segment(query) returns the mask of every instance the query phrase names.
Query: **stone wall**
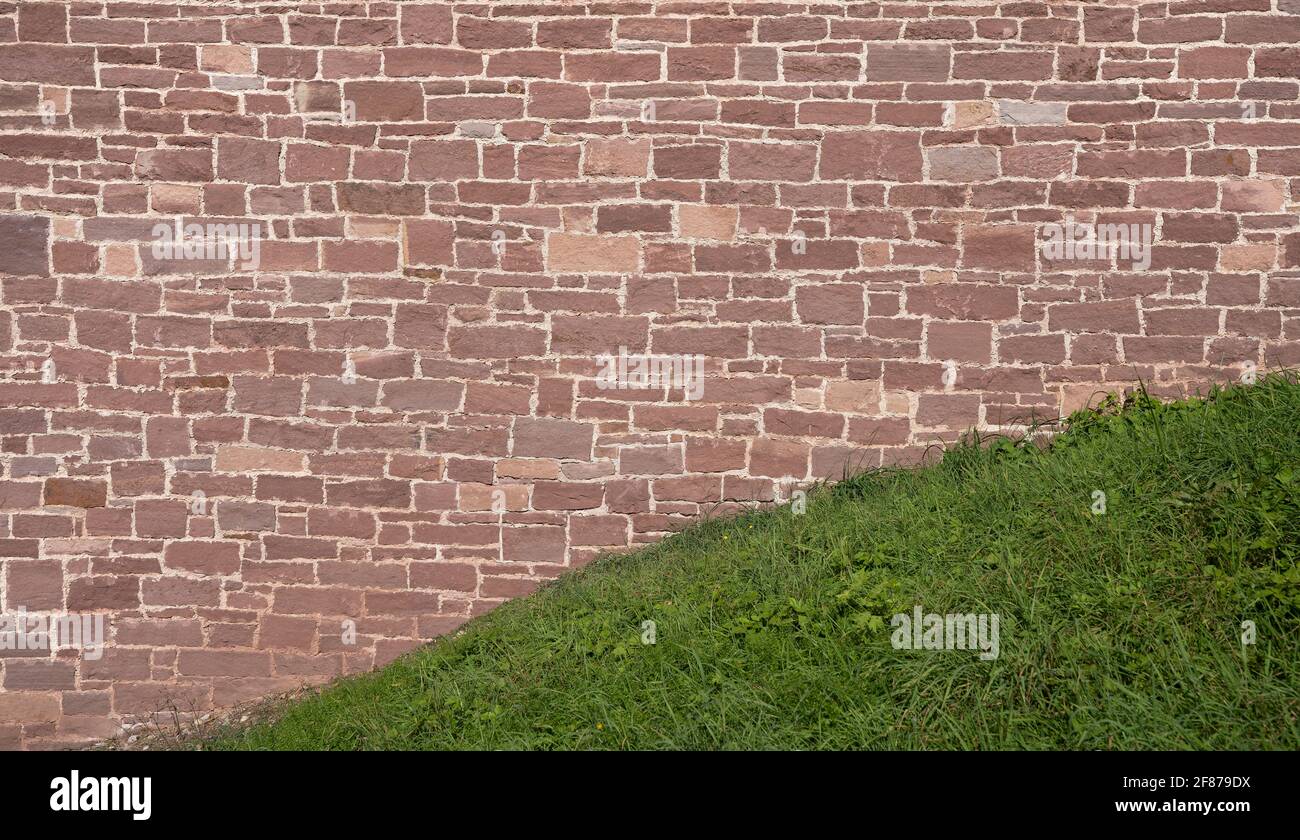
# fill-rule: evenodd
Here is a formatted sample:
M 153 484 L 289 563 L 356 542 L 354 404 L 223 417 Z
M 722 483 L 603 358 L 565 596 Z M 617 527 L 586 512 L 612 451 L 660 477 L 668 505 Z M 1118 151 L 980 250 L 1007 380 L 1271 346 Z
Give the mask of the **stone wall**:
M 115 734 L 117 725 L 163 709 L 198 712 L 372 667 L 609 550 L 652 541 L 707 512 L 785 496 L 796 483 L 916 459 L 975 424 L 995 430 L 1060 413 L 1140 377 L 1166 393 L 1300 360 L 1300 244 L 1294 200 L 1300 175 L 1300 0 L 1137 2 L 26 2 L 0 2 L 0 602 L 1 610 L 104 615 L 108 644 L 101 656 L 0 649 L 0 746 L 54 747 Z M 1125 225 L 1138 252 L 1050 252 L 1052 225 Z M 679 378 L 650 383 L 600 378 L 620 351 L 672 358 Z M 203 238 L 175 242 L 176 224 Z

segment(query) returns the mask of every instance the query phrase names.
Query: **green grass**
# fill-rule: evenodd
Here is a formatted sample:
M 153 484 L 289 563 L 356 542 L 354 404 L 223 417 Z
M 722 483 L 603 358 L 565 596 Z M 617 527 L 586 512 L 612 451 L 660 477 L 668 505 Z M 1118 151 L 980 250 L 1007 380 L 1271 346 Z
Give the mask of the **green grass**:
M 606 557 L 371 675 L 347 680 L 276 711 L 268 721 L 199 742 L 203 749 L 821 749 L 856 748 L 1033 749 L 1300 749 L 1300 570 L 1300 383 L 1288 374 L 1200 398 L 1164 405 L 1144 396 L 1074 415 L 1051 446 L 1002 440 L 955 446 L 930 468 L 873 471 L 810 494 L 804 515 L 784 507 L 702 524 L 631 555 Z M 998 613 L 1001 656 L 983 662 L 974 651 L 895 651 L 888 619 L 917 605 L 932 613 Z M 1255 621 L 1258 642 L 1242 645 L 1242 620 Z M 656 644 L 642 644 L 642 621 L 656 622 Z M 1106 513 L 1092 513 L 1094 489 L 1106 493 Z

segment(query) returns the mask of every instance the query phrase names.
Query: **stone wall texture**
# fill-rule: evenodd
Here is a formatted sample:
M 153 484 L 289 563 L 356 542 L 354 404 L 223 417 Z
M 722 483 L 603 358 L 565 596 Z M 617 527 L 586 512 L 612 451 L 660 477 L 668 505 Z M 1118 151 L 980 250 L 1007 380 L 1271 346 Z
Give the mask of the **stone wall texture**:
M 1061 413 L 1140 377 L 1163 393 L 1300 361 L 1300 104 L 1300 0 L 1176 0 L 1169 2 L 137 2 L 0 0 L 0 608 L 106 616 L 109 645 L 96 660 L 69 650 L 0 650 L 0 747 L 60 747 L 99 738 L 161 709 L 198 713 L 375 666 L 601 553 L 655 540 L 701 515 L 786 496 L 793 484 L 916 459 L 975 424 L 994 430 Z M 1149 225 L 1155 239 L 1147 268 L 1119 257 L 1057 260 L 1039 250 L 1044 224 L 1074 221 Z M 601 389 L 598 355 L 701 354 L 707 373 L 699 400 L 676 388 Z M 229 254 L 158 255 L 156 224 L 260 224 L 256 265 Z

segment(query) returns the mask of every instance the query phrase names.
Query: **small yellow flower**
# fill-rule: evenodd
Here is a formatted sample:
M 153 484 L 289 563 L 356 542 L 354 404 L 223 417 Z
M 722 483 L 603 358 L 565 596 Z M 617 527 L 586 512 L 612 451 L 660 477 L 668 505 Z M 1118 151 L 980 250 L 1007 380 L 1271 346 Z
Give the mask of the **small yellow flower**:
M 604 725 L 602 722 L 598 722 L 595 727 L 599 730 L 603 730 L 604 729 Z

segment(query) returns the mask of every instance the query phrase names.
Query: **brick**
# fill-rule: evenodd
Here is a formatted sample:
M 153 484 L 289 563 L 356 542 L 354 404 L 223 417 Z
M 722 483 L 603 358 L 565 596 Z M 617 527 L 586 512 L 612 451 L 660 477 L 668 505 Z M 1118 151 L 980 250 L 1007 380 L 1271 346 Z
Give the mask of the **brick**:
M 1285 202 L 1285 191 L 1283 182 L 1276 180 L 1250 180 L 1248 181 L 1228 181 L 1223 184 L 1222 209 L 1228 211 L 1255 213 L 1266 213 L 1281 212 Z
M 668 79 L 674 81 L 695 81 L 728 79 L 734 77 L 736 69 L 736 52 L 732 47 L 669 47 L 667 54 L 667 67 Z
M 50 238 L 50 220 L 46 218 L 11 215 L 0 217 L 0 241 L 5 242 L 5 255 L 0 268 L 7 274 L 48 276 L 50 272 L 49 242 Z
M 659 53 L 573 53 L 565 56 L 565 76 L 568 80 L 582 82 L 647 82 L 658 81 L 662 75 L 661 58 Z
M 535 118 L 556 118 L 585 119 L 590 115 L 592 106 L 590 93 L 584 86 L 575 84 L 543 82 L 537 82 L 530 85 L 530 97 L 528 107 L 528 115 Z
M 816 164 L 817 151 L 816 146 L 766 143 L 730 143 L 728 149 L 728 174 L 732 180 L 767 180 L 775 177 L 783 181 L 812 181 Z
M 653 232 L 666 233 L 672 230 L 672 206 L 667 204 L 624 204 L 612 206 L 603 206 L 598 208 L 596 229 L 600 232 Z
M 7 604 L 11 609 L 20 606 L 30 611 L 45 610 L 61 610 L 64 605 L 64 577 L 61 565 L 56 561 L 42 560 L 10 559 L 6 561 L 7 567 Z
M 800 318 L 805 323 L 855 325 L 861 324 L 865 315 L 863 288 L 854 284 L 826 284 L 799 287 L 796 291 L 796 308 Z
M 510 527 L 502 530 L 502 559 L 508 563 L 539 563 L 562 564 L 566 556 L 566 541 L 563 529 L 545 526 L 534 526 L 530 527 Z
M 135 506 L 135 522 L 136 534 L 143 537 L 186 537 L 189 513 L 189 505 L 186 501 L 158 500 L 139 500 Z
M 221 138 L 217 145 L 217 174 L 219 178 L 242 181 L 257 184 L 280 184 L 280 143 L 241 138 Z
M 998 156 L 995 149 L 988 147 L 940 147 L 928 150 L 930 180 L 965 182 L 989 180 L 998 177 Z
M 684 146 L 661 147 L 654 149 L 653 164 L 654 173 L 657 177 L 672 179 L 708 179 L 720 177 L 721 168 L 721 147 L 716 145 L 697 144 Z
M 1026 226 L 980 226 L 968 228 L 965 232 L 965 243 L 964 266 L 992 270 L 1032 271 L 1035 263 L 1036 233 L 1033 228 Z
M 451 42 L 454 34 L 452 9 L 448 6 L 438 3 L 403 3 L 400 8 L 400 34 L 404 43 L 424 43 L 445 44 Z
M 1049 52 L 1000 51 L 993 53 L 961 53 L 953 57 L 952 78 L 959 80 L 970 79 L 1039 81 L 1049 79 L 1052 73 L 1053 54 Z
M 18 40 L 26 42 L 46 42 L 63 43 L 68 41 L 68 8 L 64 4 L 49 2 L 32 2 L 23 4 L 18 10 L 17 20 Z
M 541 356 L 545 354 L 547 339 L 545 331 L 536 328 L 477 326 L 453 328 L 448 331 L 447 343 L 452 356 L 472 359 L 495 358 L 509 358 L 525 356 Z
M 808 436 L 837 438 L 842 435 L 844 427 L 844 418 L 838 414 L 826 412 L 812 412 L 777 409 L 769 409 L 764 412 L 763 420 L 765 433 L 786 436 Z
M 139 578 L 132 576 L 97 576 L 95 577 L 79 577 L 68 583 L 66 606 L 69 611 L 122 610 L 136 610 L 141 602 L 141 584 Z
M 232 532 L 273 531 L 276 526 L 275 506 L 269 504 L 222 499 L 217 504 L 217 520 L 223 532 Z
M 34 82 L 63 85 L 95 85 L 94 60 L 94 49 L 86 46 L 68 46 L 44 44 L 0 44 L 0 79 L 11 81 Z M 54 38 L 57 30 L 52 26 L 45 26 L 45 37 Z
M 239 544 L 234 542 L 188 541 L 169 543 L 164 553 L 164 562 L 169 569 L 207 575 L 229 575 L 234 573 L 240 568 L 240 557 Z
M 948 80 L 952 61 L 951 47 L 941 45 L 895 44 L 872 43 L 867 45 L 866 72 L 867 81 L 874 83 L 885 82 L 943 82 Z
M 1110 302 L 1067 304 L 1056 304 L 1048 308 L 1049 330 L 1069 330 L 1087 332 L 1112 332 L 1137 334 L 1140 330 L 1137 308 L 1132 301 L 1116 301 Z
M 50 506 L 65 506 L 85 508 L 103 507 L 107 500 L 107 485 L 102 481 L 59 478 L 50 478 L 45 481 L 44 496 L 44 504 Z
M 475 178 L 479 176 L 479 160 L 477 144 L 473 141 L 452 140 L 423 142 L 412 144 L 410 160 L 410 174 L 412 178 L 435 180 L 453 180 Z
M 913 314 L 972 320 L 999 320 L 1013 316 L 1018 312 L 1018 296 L 1015 289 L 995 286 L 983 286 L 976 284 L 951 283 L 940 286 L 919 287 L 909 291 L 908 308 Z
M 923 162 L 918 135 L 908 132 L 851 132 L 829 131 L 823 136 L 819 169 L 820 178 L 828 180 L 860 179 L 864 180 L 915 181 L 921 179 Z
M 594 428 L 588 424 L 543 418 L 520 418 L 515 421 L 512 454 L 516 457 L 535 457 L 589 459 L 591 455 Z
M 608 49 L 611 45 L 611 34 L 614 23 L 609 19 L 576 19 L 543 20 L 539 22 L 537 28 L 537 45 L 553 49 Z
M 927 353 L 932 358 L 986 364 L 991 361 L 992 329 L 990 324 L 962 322 L 947 323 L 941 322 L 931 322 L 927 327 Z
M 376 122 L 422 120 L 425 115 L 424 97 L 422 88 L 417 82 L 351 81 L 343 84 L 343 100 L 352 103 L 355 109 L 355 119 L 360 122 Z
M 626 140 L 621 139 L 593 139 L 586 142 L 583 173 L 595 176 L 617 176 L 644 177 L 647 172 L 651 148 L 649 141 Z

